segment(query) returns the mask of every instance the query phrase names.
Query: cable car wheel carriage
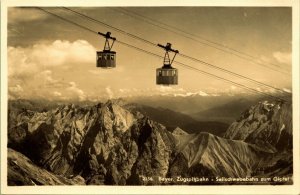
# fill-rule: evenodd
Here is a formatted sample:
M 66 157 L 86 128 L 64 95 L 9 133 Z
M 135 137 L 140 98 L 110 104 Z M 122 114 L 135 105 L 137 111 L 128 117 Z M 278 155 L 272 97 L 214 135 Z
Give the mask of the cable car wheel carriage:
M 110 36 L 110 34 L 112 33 L 108 32 L 105 34 L 98 32 L 98 34 L 103 36 L 106 38 L 104 47 L 103 51 L 97 51 L 96 59 L 97 63 L 97 67 L 104 68 L 115 68 L 116 66 L 116 52 L 111 50 L 116 39 L 116 38 Z M 112 43 L 110 44 L 109 40 L 112 40 Z
M 176 56 L 179 52 L 178 50 L 175 50 L 171 48 L 171 43 L 167 43 L 166 46 L 164 46 L 160 44 L 157 45 L 165 50 L 165 54 L 164 58 L 163 65 L 161 68 L 157 68 L 156 71 L 156 84 L 161 85 L 177 85 L 178 83 L 178 71 L 177 69 L 172 67 L 172 64 Z M 116 66 L 116 52 L 111 50 L 115 41 L 116 41 L 116 38 L 109 36 L 112 34 L 109 32 L 105 33 L 98 32 L 98 34 L 106 38 L 103 51 L 97 51 L 96 55 L 97 67 L 108 69 L 109 68 L 115 68 Z M 169 52 L 173 52 L 175 53 L 171 61 L 170 57 Z M 108 42 L 112 39 L 112 43 Z
M 165 49 L 164 63 L 162 68 L 157 68 L 156 71 L 156 84 L 161 85 L 177 85 L 178 83 L 178 71 L 177 69 L 172 67 L 172 64 L 174 60 L 177 53 L 179 53 L 179 51 L 177 50 L 173 50 L 170 43 L 166 43 L 168 44 L 165 46 L 158 44 L 158 46 L 164 49 Z M 173 52 L 175 53 L 172 60 L 170 60 L 169 52 Z

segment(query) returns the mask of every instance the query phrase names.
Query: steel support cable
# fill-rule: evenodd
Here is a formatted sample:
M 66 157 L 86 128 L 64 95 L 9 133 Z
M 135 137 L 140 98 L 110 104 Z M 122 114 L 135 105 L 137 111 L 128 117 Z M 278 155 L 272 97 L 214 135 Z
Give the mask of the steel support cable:
M 113 26 L 100 21 L 86 15 L 71 9 L 66 7 L 61 7 L 64 9 L 70 12 L 72 12 L 78 15 L 79 16 L 84 17 L 91 21 L 99 24 L 113 29 L 117 31 L 133 38 L 141 41 L 151 45 L 153 46 L 157 46 L 156 44 L 152 42 L 137 36 L 120 29 Z
M 278 88 L 275 87 L 261 82 L 244 76 L 228 70 L 220 67 L 221 66 L 214 65 L 198 59 L 182 54 L 179 53 L 178 55 L 183 57 L 194 61 L 203 64 L 212 68 L 214 68 L 227 73 L 230 74 L 231 74 L 237 77 L 248 80 L 251 82 L 255 83 L 261 86 L 265 86 L 269 88 L 271 88 L 275 90 L 281 92 L 285 92 L 282 89 Z
M 218 70 L 221 71 L 228 73 L 226 74 L 231 74 L 239 78 L 245 79 L 253 83 L 255 83 L 261 86 L 263 86 L 274 89 L 275 90 L 280 92 L 287 93 L 281 89 L 275 87 L 261 82 L 242 75 L 226 69 L 216 65 L 211 64 L 201 60 L 197 59 L 193 57 L 188 56 L 184 54 L 179 53 L 180 56 L 190 59 L 194 61 Z M 118 28 L 114 27 L 110 25 L 95 19 L 88 16 L 79 12 L 73 10 L 69 8 L 63 7 L 66 10 L 74 13 L 82 17 L 86 18 L 91 21 L 111 28 L 117 31 L 130 36 L 134 38 L 156 47 L 157 47 L 157 44 L 127 32 Z
M 173 62 L 181 66 L 195 71 L 199 73 L 204 74 L 210 77 L 216 78 L 216 79 L 225 81 L 241 88 L 243 88 L 249 91 L 253 92 L 276 99 L 287 102 L 287 100 L 269 94 L 247 86 L 230 80 L 216 75 L 199 69 L 194 67 L 178 61 L 175 61 Z M 165 58 L 159 55 L 140 48 L 129 44 L 121 41 L 116 40 L 116 42 L 118 42 L 121 44 L 139 51 L 145 53 L 159 58 L 163 59 Z
M 213 74 L 199 69 L 189 65 L 176 61 L 173 62 L 175 63 L 200 73 L 207 75 L 211 77 L 217 78 L 218 80 L 222 80 L 230 83 L 241 88 L 243 88 L 249 91 L 264 95 L 266 96 L 286 102 L 288 100 L 283 99 L 279 97 L 274 96 L 264 92 L 251 88 L 247 86 L 230 80 Z M 52 15 L 66 22 L 68 22 L 80 28 L 82 28 L 94 34 L 97 34 L 98 36 L 98 32 L 95 31 L 77 23 L 70 20 L 64 18 L 58 15 L 48 11 L 39 7 L 35 7 L 38 9 L 44 12 Z M 163 59 L 163 57 L 159 55 L 140 48 L 124 42 L 117 40 L 115 41 L 126 46 L 137 50 L 148 54 L 154 56 L 158 57 L 162 59 Z
M 35 8 L 40 10 L 51 15 L 56 17 L 66 22 L 68 22 L 76 26 L 84 29 L 90 32 L 94 33 L 98 35 L 98 32 L 95 31 L 88 28 L 77 23 L 70 20 L 64 18 L 58 15 L 48 11 L 44 9 L 39 7 L 35 7 Z
M 246 53 L 227 46 L 226 45 L 209 40 L 198 35 L 193 34 L 171 25 L 155 20 L 137 13 L 133 11 L 130 11 L 126 9 L 122 8 L 110 8 L 117 11 L 119 10 L 123 13 L 132 17 L 136 17 L 132 15 L 135 15 L 139 17 L 144 20 L 143 21 L 160 28 L 167 30 L 185 37 L 186 38 L 196 41 L 204 45 L 217 49 L 222 51 L 236 56 L 246 60 L 250 60 L 250 61 L 259 65 L 265 66 L 266 64 L 264 64 L 257 61 L 257 57 L 251 55 Z M 218 48 L 214 46 L 201 41 L 197 39 L 191 38 L 194 37 L 198 38 L 212 44 L 219 46 Z M 278 68 L 282 68 L 280 65 L 268 62 L 267 63 L 267 64 L 272 65 L 277 67 Z M 182 34 L 180 34 L 176 31 L 192 36 L 192 37 L 189 37 Z M 241 56 L 236 54 L 229 51 L 228 50 L 244 55 L 244 56 Z M 156 24 L 154 23 L 157 23 L 161 25 L 167 26 L 168 28 L 163 27 Z M 224 50 L 220 48 L 219 47 L 224 47 L 222 48 L 228 49 Z M 243 57 L 247 55 L 248 58 Z M 271 69 L 276 71 L 278 71 L 275 69 Z M 288 73 L 286 72 L 280 72 L 283 73 Z M 268 66 L 267 68 L 272 68 Z M 170 29 L 174 29 L 175 30 L 170 30 Z M 266 63 L 266 61 L 262 60 L 263 61 Z

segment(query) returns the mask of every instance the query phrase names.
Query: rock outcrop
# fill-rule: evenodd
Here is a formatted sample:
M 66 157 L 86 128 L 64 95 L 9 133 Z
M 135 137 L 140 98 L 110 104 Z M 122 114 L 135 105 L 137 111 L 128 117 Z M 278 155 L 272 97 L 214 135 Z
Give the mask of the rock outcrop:
M 71 105 L 63 106 L 51 111 L 41 113 L 37 112 L 28 116 L 28 112 L 22 112 L 15 116 L 15 125 L 9 129 L 9 146 L 22 152 L 38 165 L 43 167 L 52 172 L 67 177 L 74 175 L 82 175 L 86 180 L 88 184 L 115 184 L 138 183 L 141 181 L 140 176 L 145 175 L 152 175 L 165 176 L 168 170 L 169 157 L 173 147 L 173 138 L 169 132 L 161 125 L 148 119 L 140 114 L 133 114 L 116 103 L 109 101 L 109 102 L 90 107 L 82 108 Z
M 292 175 L 292 146 L 291 105 L 284 103 L 273 103 L 263 102 L 249 109 L 235 122 L 229 128 L 223 138 L 207 133 L 190 134 L 177 127 L 172 133 L 164 126 L 150 119 L 139 112 L 126 109 L 123 102 L 109 101 L 103 104 L 82 107 L 71 104 L 63 106 L 44 112 L 39 112 L 27 110 L 9 111 L 8 139 L 9 155 L 9 185 L 51 185 L 84 183 L 90 185 L 154 185 L 161 184 L 157 177 L 206 177 L 213 178 L 217 176 L 222 177 L 241 177 L 282 175 L 280 176 Z M 34 181 L 35 170 L 30 176 L 30 169 L 38 170 L 38 168 L 46 173 L 42 176 L 54 178 L 50 181 L 45 181 L 44 178 Z M 20 175 L 21 181 L 17 180 Z M 13 150 L 23 153 L 18 153 Z
M 272 102 L 264 101 L 256 105 L 245 111 L 239 119 L 230 125 L 224 136 L 224 138 L 236 140 L 242 140 L 248 143 L 256 144 L 262 148 L 267 149 L 271 151 L 275 151 L 292 150 L 292 105 L 289 103 L 276 102 Z
M 66 178 L 52 173 L 46 170 L 35 165 L 32 161 L 22 154 L 12 149 L 8 149 L 8 162 L 7 166 L 8 174 L 8 185 L 85 185 L 85 181 L 81 176 L 77 176 L 73 178 Z
M 265 156 L 272 155 L 272 153 L 265 152 L 254 145 L 246 143 L 242 141 L 238 141 L 226 139 L 207 133 L 201 133 L 197 135 L 183 135 L 179 138 L 177 138 L 177 150 L 181 155 L 181 159 L 175 159 L 171 167 L 171 175 L 181 175 L 183 172 L 188 170 L 193 176 L 200 175 L 210 177 L 222 176 L 225 177 L 249 177 L 253 175 L 254 170 L 256 170 L 259 165 L 263 160 Z M 181 163 L 176 161 L 181 161 L 184 159 L 186 165 L 185 170 L 178 171 L 176 165 Z M 174 168 L 176 171 L 172 172 Z

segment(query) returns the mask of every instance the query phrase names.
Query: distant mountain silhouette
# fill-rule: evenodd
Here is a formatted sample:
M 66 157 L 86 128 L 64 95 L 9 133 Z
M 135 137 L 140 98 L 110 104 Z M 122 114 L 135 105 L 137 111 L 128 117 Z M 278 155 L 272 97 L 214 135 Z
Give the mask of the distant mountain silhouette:
M 189 133 L 195 133 L 206 132 L 211 133 L 215 135 L 222 136 L 225 132 L 227 129 L 229 125 L 228 124 L 216 121 L 198 121 L 187 115 L 164 108 L 155 108 L 148 106 L 137 104 L 129 104 L 125 106 L 131 110 L 140 112 L 151 119 L 160 123 L 167 127 L 168 130 L 172 132 L 176 127 L 179 127 Z
M 243 101 L 251 103 L 256 103 L 263 98 L 259 96 L 254 96 L 247 94 L 240 94 L 235 96 L 226 94 L 223 94 L 219 96 L 206 96 L 196 95 L 183 97 L 179 96 L 161 96 L 163 95 L 130 97 L 126 98 L 126 101 L 133 103 L 149 106 L 155 108 L 164 108 L 168 109 L 185 114 L 192 115 L 203 111 L 208 110 L 222 106 L 228 104 L 232 106 L 231 111 L 235 107 L 239 107 L 239 105 L 234 105 L 234 102 L 236 102 Z M 249 106 L 248 104 L 244 104 L 243 110 L 237 114 L 239 115 L 242 111 L 248 108 Z M 207 120 L 203 120 L 200 118 L 203 122 Z M 214 115 L 219 113 L 213 113 Z M 199 118 L 194 118 L 197 120 Z M 218 121 L 220 120 L 215 120 Z M 225 121 L 220 121 L 223 122 Z
M 253 99 L 249 99 L 242 98 L 235 100 L 234 100 L 219 106 L 213 107 L 209 109 L 198 112 L 192 115 L 192 117 L 198 120 L 203 121 L 218 121 L 227 123 L 231 124 L 230 123 L 234 122 L 235 119 L 238 118 L 245 109 L 257 103 L 257 100 Z

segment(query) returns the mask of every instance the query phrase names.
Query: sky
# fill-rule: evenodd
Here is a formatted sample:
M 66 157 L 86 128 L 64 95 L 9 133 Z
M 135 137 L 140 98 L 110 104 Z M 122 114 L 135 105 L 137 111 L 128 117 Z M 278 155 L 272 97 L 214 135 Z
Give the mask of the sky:
M 184 95 L 189 94 L 209 95 L 221 93 L 245 93 L 245 90 L 234 85 L 175 64 L 172 65 L 179 70 L 179 84 L 175 86 L 159 86 L 155 84 L 155 70 L 163 65 L 163 60 L 117 43 L 113 45 L 113 50 L 117 52 L 117 67 L 113 69 L 101 69 L 96 67 L 96 51 L 103 50 L 104 38 L 34 8 L 10 7 L 8 11 L 8 80 L 9 98 L 64 100 L 96 100 L 103 98 L 112 98 L 143 95 L 176 94 Z M 287 7 L 120 7 L 72 7 L 72 9 L 117 28 L 155 43 L 165 44 L 169 42 L 181 54 L 187 55 L 258 81 L 287 91 L 291 90 L 292 80 L 291 75 L 272 70 L 275 69 L 291 73 L 292 39 L 292 21 L 291 8 Z M 112 29 L 89 21 L 58 7 L 44 9 L 96 31 L 105 33 L 109 31 L 119 40 L 162 56 L 164 52 L 162 49 L 148 45 Z M 271 93 L 275 91 L 258 85 L 206 66 L 178 55 L 175 60 L 255 89 Z M 194 35 L 191 39 L 181 34 L 160 28 L 142 19 L 128 15 L 128 11 L 149 18 L 153 21 L 158 21 Z M 252 56 L 259 64 L 237 57 L 234 52 L 229 53 L 216 49 L 212 42 L 225 46 Z

